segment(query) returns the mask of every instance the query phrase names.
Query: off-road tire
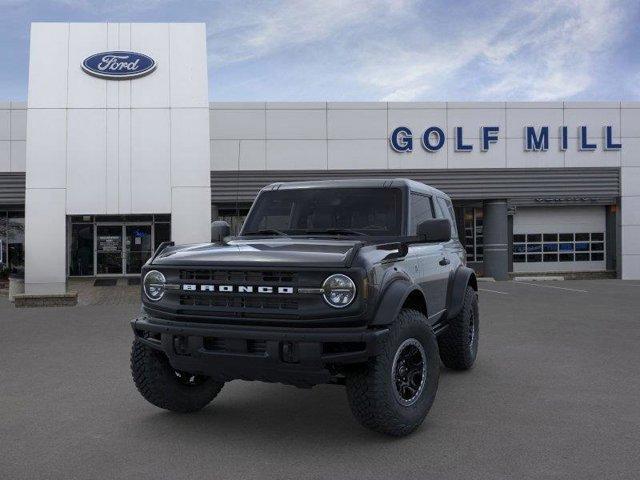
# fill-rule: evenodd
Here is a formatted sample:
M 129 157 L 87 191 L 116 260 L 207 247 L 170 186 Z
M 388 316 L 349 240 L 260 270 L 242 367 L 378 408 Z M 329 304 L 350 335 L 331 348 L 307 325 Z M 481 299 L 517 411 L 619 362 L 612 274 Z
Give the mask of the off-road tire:
M 467 286 L 464 297 L 462 309 L 456 317 L 449 319 L 449 326 L 445 332 L 438 339 L 440 355 L 442 361 L 446 367 L 457 370 L 465 370 L 470 369 L 473 365 L 477 356 L 479 335 L 479 320 L 478 297 L 477 293 L 471 286 Z
M 380 354 L 370 359 L 366 364 L 357 366 L 346 374 L 346 390 L 352 413 L 363 426 L 378 432 L 393 436 L 403 436 L 412 432 L 421 425 L 432 405 L 437 391 L 440 365 L 438 355 L 438 347 L 436 337 L 422 312 L 410 309 L 403 309 L 391 327 L 388 335 L 382 344 Z M 393 366 L 396 355 L 400 346 L 409 339 L 415 339 L 422 345 L 426 359 L 426 377 L 421 392 L 413 404 L 407 406 L 400 403 L 396 398 Z
M 208 377 L 198 376 L 191 376 L 187 378 L 188 374 L 178 372 L 171 366 L 166 355 L 162 352 L 151 348 L 136 340 L 132 344 L 131 359 L 131 369 L 134 382 L 138 390 L 145 399 L 157 407 L 176 412 L 187 413 L 199 411 L 206 406 L 218 395 L 224 384 Z M 193 384 L 188 383 L 189 379 L 193 380 Z

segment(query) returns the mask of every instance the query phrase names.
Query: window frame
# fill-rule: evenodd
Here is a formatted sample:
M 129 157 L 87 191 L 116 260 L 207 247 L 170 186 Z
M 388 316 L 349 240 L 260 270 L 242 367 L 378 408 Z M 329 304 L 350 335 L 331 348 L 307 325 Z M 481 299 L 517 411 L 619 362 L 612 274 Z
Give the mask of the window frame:
M 458 240 L 459 236 L 455 219 L 455 212 L 451 200 L 441 196 L 436 196 L 436 204 L 438 205 L 438 209 L 443 215 L 439 218 L 444 218 L 450 221 L 451 228 L 451 240 Z M 443 201 L 445 208 L 439 203 Z
M 435 219 L 437 218 L 433 200 L 433 196 L 425 193 L 411 190 L 409 190 L 408 213 L 408 235 L 416 235 L 418 223 L 414 224 L 412 199 L 414 195 L 418 197 L 426 198 L 430 208 L 432 214 L 431 219 Z

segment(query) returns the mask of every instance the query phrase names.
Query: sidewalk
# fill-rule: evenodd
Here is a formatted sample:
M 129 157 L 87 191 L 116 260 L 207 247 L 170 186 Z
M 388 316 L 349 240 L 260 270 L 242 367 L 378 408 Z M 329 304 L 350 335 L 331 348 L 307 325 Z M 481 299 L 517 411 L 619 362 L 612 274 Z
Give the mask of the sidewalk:
M 94 279 L 69 279 L 67 287 L 68 291 L 74 291 L 78 292 L 78 305 L 84 306 L 93 305 L 128 305 L 140 303 L 140 285 L 128 286 L 126 278 L 119 278 L 116 286 L 94 286 Z

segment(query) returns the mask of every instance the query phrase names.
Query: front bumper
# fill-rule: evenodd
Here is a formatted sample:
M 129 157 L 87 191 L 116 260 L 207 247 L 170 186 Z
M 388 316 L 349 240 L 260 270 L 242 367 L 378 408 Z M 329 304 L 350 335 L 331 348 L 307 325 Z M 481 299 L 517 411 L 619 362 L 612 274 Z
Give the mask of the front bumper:
M 164 352 L 175 369 L 210 376 L 220 381 L 229 381 L 234 379 L 257 380 L 305 386 L 331 382 L 336 376 L 339 366 L 363 362 L 379 353 L 380 343 L 388 334 L 388 329 L 348 328 L 297 328 L 244 326 L 178 322 L 144 315 L 130 321 L 136 338 L 147 346 Z

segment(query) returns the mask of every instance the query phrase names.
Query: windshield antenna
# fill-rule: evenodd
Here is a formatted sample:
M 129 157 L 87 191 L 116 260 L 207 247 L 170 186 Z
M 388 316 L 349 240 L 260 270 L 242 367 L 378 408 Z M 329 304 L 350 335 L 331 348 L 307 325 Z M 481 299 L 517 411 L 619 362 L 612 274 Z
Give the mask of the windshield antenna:
M 241 140 L 238 140 L 238 151 L 236 185 L 236 215 L 235 213 L 236 218 L 236 222 L 238 222 L 239 216 L 239 195 L 240 173 L 239 164 L 240 158 Z M 240 232 L 234 230 L 233 234 L 236 235 Z

